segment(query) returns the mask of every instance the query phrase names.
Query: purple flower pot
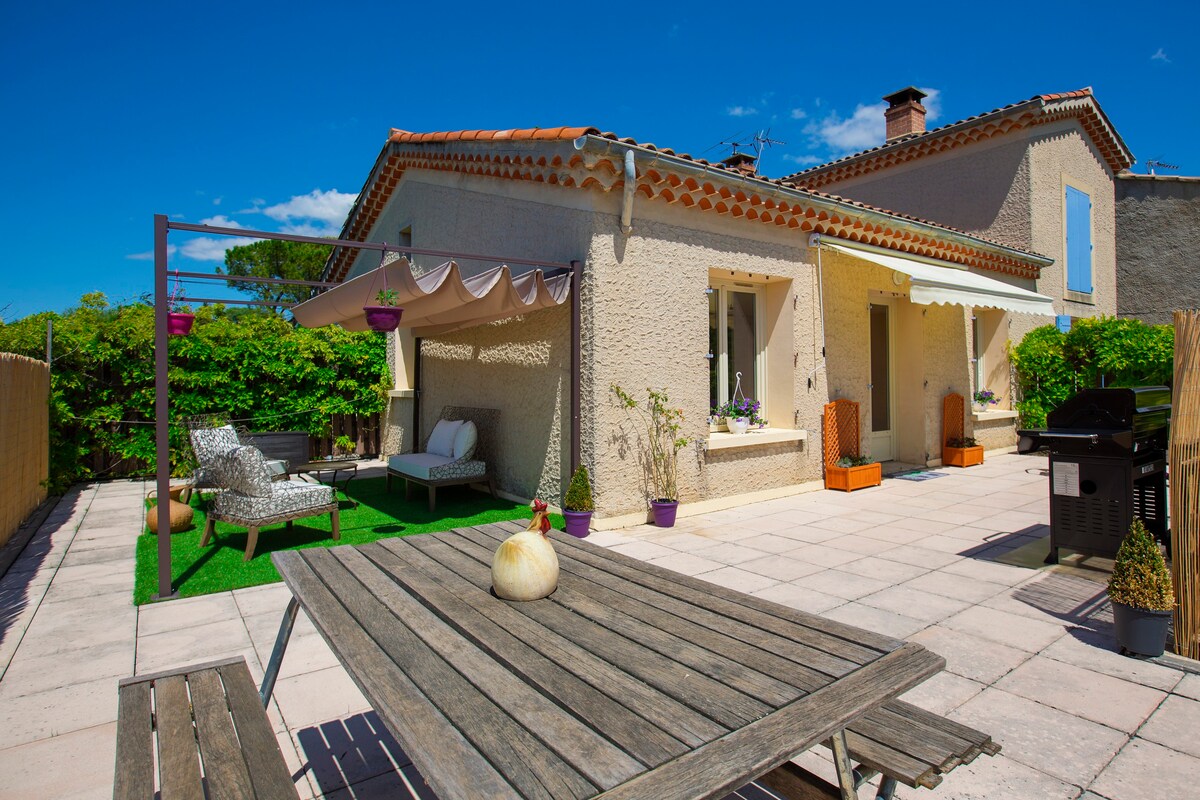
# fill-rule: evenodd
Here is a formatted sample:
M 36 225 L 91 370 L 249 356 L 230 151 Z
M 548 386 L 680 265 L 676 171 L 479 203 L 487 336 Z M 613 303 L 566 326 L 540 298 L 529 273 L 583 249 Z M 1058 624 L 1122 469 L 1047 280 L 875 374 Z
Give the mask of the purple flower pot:
M 565 519 L 565 531 L 569 534 L 578 538 L 584 538 L 588 536 L 590 531 L 590 521 L 594 512 L 581 512 L 564 510 L 563 515 Z
M 168 326 L 167 324 L 168 335 L 186 335 L 190 333 L 194 320 L 194 315 L 189 313 L 173 312 L 168 312 Z
M 363 310 L 365 314 L 367 323 L 371 330 L 378 332 L 388 332 L 396 329 L 403 313 L 403 309 L 392 306 L 364 306 Z
M 679 504 L 677 500 L 651 500 L 652 514 L 655 525 L 659 527 L 673 527 L 675 523 L 678 506 Z

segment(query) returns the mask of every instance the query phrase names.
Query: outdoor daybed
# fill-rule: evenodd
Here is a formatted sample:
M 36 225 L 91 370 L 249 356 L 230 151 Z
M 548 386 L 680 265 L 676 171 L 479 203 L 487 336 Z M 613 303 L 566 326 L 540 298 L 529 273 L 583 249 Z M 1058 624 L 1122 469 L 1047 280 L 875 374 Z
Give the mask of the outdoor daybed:
M 449 406 L 442 409 L 438 422 L 422 445 L 421 452 L 393 455 L 388 458 L 385 486 L 389 492 L 393 475 L 406 481 L 406 499 L 410 497 L 413 483 L 428 487 L 428 510 L 434 513 L 436 506 L 436 489 L 441 486 L 481 483 L 486 483 L 493 497 L 497 497 L 494 479 L 489 468 L 492 458 L 492 446 L 498 426 L 499 410 Z

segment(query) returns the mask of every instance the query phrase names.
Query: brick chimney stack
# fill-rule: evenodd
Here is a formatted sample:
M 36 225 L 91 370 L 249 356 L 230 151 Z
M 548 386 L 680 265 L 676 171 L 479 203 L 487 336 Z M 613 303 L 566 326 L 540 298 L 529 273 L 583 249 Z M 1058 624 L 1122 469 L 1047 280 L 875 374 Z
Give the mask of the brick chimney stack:
M 756 163 L 757 157 L 747 153 L 736 152 L 729 157 L 719 162 L 728 168 L 750 176 L 756 175 L 757 169 Z
M 902 137 L 925 132 L 926 109 L 919 101 L 928 95 L 915 87 L 911 86 L 882 98 L 890 104 L 885 111 L 886 129 L 886 141 L 890 142 Z

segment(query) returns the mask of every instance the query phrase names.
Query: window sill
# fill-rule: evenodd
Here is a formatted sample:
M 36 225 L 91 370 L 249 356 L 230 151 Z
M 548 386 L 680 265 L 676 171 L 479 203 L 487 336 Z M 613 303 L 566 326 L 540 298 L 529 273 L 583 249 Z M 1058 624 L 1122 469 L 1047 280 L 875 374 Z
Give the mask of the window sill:
M 1068 289 L 1065 294 L 1064 300 L 1091 305 L 1094 305 L 1093 297 L 1093 293 L 1080 292 Z
M 807 431 L 803 430 L 764 428 L 759 429 L 752 429 L 743 434 L 737 434 L 725 432 L 709 432 L 707 446 L 708 451 L 734 449 L 783 443 L 803 441 L 807 439 Z
M 1011 410 L 994 410 L 992 411 L 972 411 L 972 417 L 975 422 L 1018 418 L 1018 412 Z
M 388 390 L 388 397 L 393 399 L 400 398 L 414 398 L 416 394 L 415 390 Z

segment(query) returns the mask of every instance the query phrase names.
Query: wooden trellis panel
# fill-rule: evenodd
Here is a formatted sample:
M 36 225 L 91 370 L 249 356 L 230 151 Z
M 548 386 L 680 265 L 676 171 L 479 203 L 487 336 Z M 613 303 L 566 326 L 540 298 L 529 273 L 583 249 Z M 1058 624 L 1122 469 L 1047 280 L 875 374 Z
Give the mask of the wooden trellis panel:
M 844 399 L 839 399 L 824 405 L 824 460 L 826 466 L 833 466 L 842 457 L 859 455 L 860 443 L 859 403 Z
M 956 393 L 950 393 L 944 397 L 943 404 L 942 437 L 943 448 L 950 439 L 960 439 L 964 437 L 965 402 L 963 396 Z
M 1177 602 L 1174 617 L 1175 652 L 1186 657 L 1200 660 L 1200 310 L 1174 312 L 1175 337 L 1173 401 L 1169 450 L 1172 575 Z

